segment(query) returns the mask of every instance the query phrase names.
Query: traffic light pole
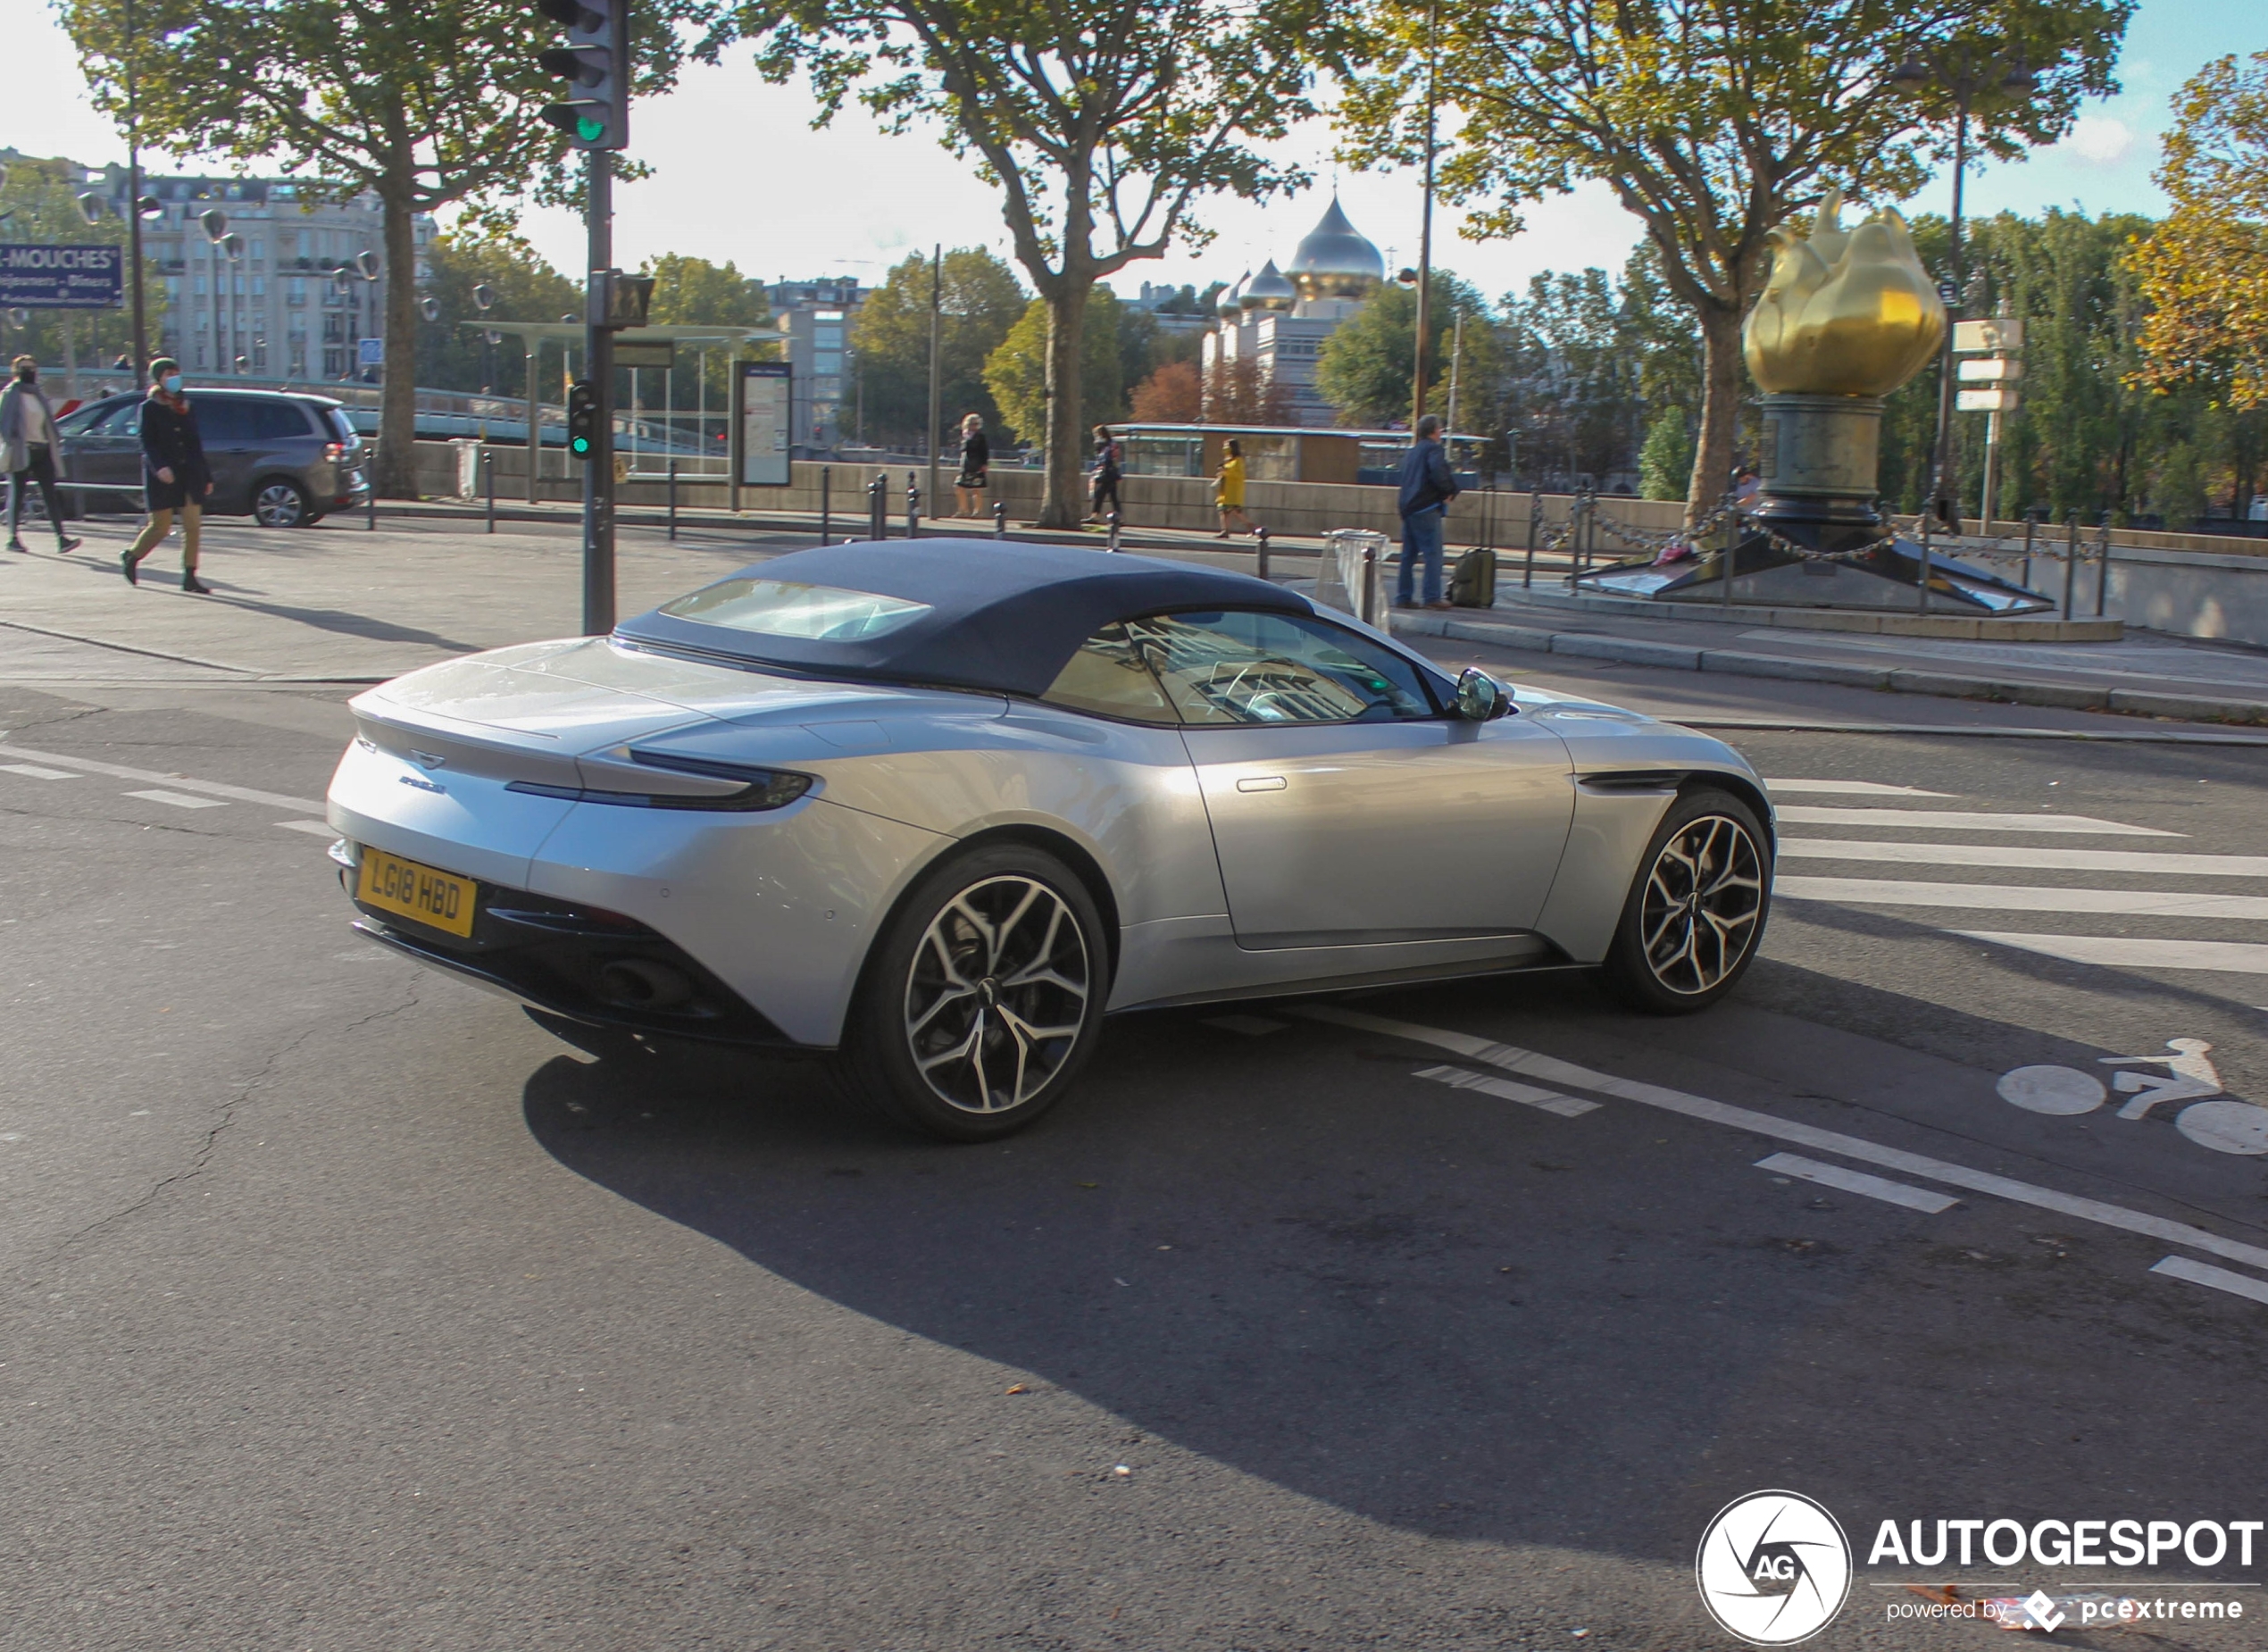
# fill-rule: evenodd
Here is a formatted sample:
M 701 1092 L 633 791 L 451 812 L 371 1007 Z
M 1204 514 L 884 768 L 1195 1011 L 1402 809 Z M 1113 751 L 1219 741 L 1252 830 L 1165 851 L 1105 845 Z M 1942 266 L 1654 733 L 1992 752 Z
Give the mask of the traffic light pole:
M 605 271 L 611 269 L 611 153 L 602 149 L 587 150 L 587 209 L 589 277 L 587 285 L 586 376 L 596 396 L 596 417 L 591 451 L 584 470 L 583 519 L 583 630 L 586 635 L 608 635 L 615 624 L 614 498 L 613 432 L 612 427 L 613 335 L 608 322 Z

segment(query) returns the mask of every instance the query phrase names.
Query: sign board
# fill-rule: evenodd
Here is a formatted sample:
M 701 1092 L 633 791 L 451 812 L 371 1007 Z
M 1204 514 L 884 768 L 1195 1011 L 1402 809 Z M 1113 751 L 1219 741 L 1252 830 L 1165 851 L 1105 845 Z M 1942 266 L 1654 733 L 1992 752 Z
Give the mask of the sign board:
M 123 305 L 123 249 L 116 246 L 0 244 L 0 307 L 60 309 L 117 309 Z
M 2023 321 L 2020 318 L 1997 318 L 1989 320 L 1955 322 L 1953 348 L 1956 355 L 2005 351 L 2021 351 L 2023 346 Z
M 792 482 L 792 380 L 789 363 L 743 361 L 736 363 L 732 457 L 735 480 L 739 486 L 783 487 Z
M 2014 387 L 1964 389 L 1956 390 L 1955 399 L 1957 411 L 1999 413 L 2013 413 L 2018 405 L 2019 394 Z
M 674 366 L 675 344 L 668 338 L 650 340 L 618 336 L 613 345 L 613 357 L 616 367 L 644 369 L 669 369 Z
M 358 340 L 357 365 L 363 367 L 374 367 L 382 366 L 384 362 L 384 342 L 382 338 L 363 338 Z
M 1957 363 L 1957 380 L 1968 382 L 2014 382 L 2023 378 L 2023 364 L 2021 359 L 1999 356 L 1964 360 Z

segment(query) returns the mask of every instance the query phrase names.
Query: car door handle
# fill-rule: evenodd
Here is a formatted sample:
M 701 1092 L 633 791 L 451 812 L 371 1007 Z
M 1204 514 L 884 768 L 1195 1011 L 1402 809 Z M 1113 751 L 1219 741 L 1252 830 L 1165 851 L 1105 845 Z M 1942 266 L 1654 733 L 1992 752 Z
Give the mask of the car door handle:
M 1279 791 L 1286 788 L 1287 782 L 1282 776 L 1248 776 L 1240 778 L 1237 781 L 1237 788 L 1242 792 L 1260 792 Z

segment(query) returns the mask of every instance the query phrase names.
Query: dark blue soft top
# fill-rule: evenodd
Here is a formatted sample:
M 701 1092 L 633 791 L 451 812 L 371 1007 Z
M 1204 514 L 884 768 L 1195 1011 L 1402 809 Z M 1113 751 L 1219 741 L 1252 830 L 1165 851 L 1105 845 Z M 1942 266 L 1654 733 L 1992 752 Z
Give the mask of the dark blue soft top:
M 1211 568 L 1079 546 L 940 538 L 905 541 L 856 542 L 795 552 L 741 571 L 719 585 L 750 580 L 790 582 L 863 593 L 927 605 L 929 612 L 880 634 L 849 640 L 774 635 L 685 618 L 657 609 L 620 623 L 615 635 L 623 641 L 703 653 L 806 675 L 874 679 L 1038 697 L 1048 688 L 1083 642 L 1111 622 L 1162 611 L 1261 609 L 1299 614 L 1315 612 L 1305 597 L 1264 580 Z

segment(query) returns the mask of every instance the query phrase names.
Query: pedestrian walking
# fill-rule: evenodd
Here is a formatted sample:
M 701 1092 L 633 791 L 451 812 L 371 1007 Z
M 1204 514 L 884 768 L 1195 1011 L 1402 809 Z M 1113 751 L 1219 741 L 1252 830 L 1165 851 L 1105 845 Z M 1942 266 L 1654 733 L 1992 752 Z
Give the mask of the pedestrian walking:
M 1447 505 L 1460 491 L 1438 435 L 1441 422 L 1436 415 L 1425 414 L 1417 421 L 1414 438 L 1402 466 L 1397 505 L 1403 530 L 1396 605 L 1405 609 L 1416 605 L 1418 563 L 1423 561 L 1422 597 L 1424 607 L 1439 611 L 1452 606 L 1443 597 L 1443 538 Z
M 140 412 L 140 438 L 144 459 L 144 487 L 150 516 L 135 542 L 121 557 L 121 571 L 129 584 L 138 583 L 138 565 L 168 536 L 178 513 L 183 532 L 183 591 L 208 595 L 211 589 L 197 579 L 203 502 L 213 488 L 191 402 L 185 393 L 179 363 L 162 357 L 151 364 L 151 387 Z
M 1224 443 L 1221 466 L 1215 477 L 1215 502 L 1222 526 L 1215 537 L 1230 538 L 1233 518 L 1234 530 L 1250 533 L 1258 531 L 1245 511 L 1246 470 L 1239 440 L 1229 438 Z
M 61 552 L 70 552 L 82 542 L 65 534 L 63 513 L 58 502 L 54 455 L 56 437 L 54 414 L 38 382 L 38 363 L 29 355 L 15 357 L 12 379 L 0 396 L 0 445 L 4 445 L 4 465 L 9 476 L 9 549 L 28 552 L 20 537 L 21 513 L 28 478 L 37 483 Z
M 988 486 L 989 447 L 980 415 L 971 412 L 961 422 L 961 470 L 955 482 L 957 517 L 981 517 L 984 512 L 984 496 Z
M 1090 484 L 1090 521 L 1107 521 L 1106 512 L 1123 512 L 1119 496 L 1120 470 L 1120 451 L 1118 444 L 1106 427 L 1098 425 L 1093 430 L 1096 451 L 1096 463 Z

